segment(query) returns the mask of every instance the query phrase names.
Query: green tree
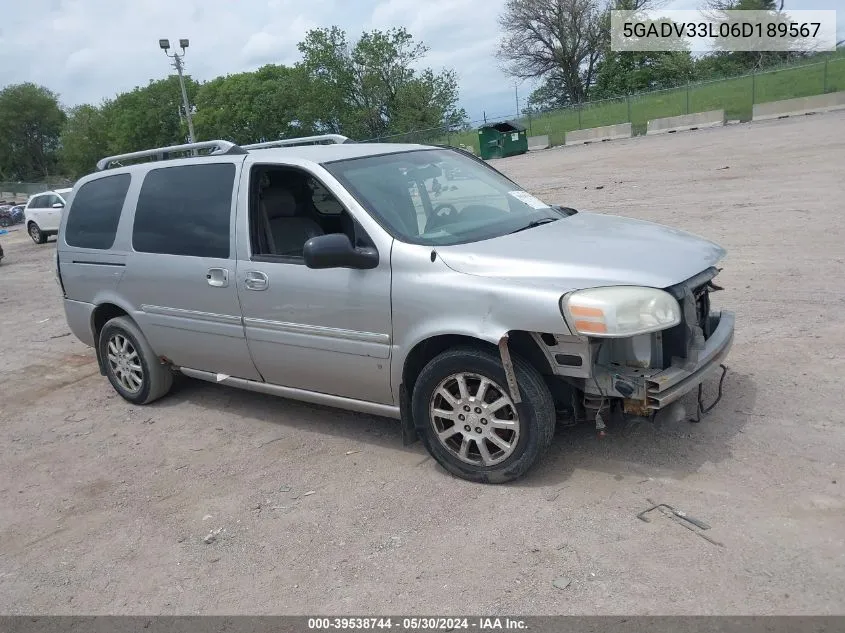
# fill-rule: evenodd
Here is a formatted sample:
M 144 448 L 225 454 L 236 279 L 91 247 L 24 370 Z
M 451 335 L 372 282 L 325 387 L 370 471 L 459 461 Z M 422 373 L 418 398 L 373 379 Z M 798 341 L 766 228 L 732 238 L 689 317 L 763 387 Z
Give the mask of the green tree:
M 287 137 L 293 134 L 309 134 L 313 130 L 301 127 L 298 106 L 301 98 L 298 91 L 302 85 L 301 71 L 280 65 L 267 65 L 254 72 L 247 72 L 219 77 L 201 85 L 197 93 L 194 123 L 197 134 L 204 139 L 220 138 L 243 144 Z
M 696 76 L 695 62 L 685 42 L 681 37 L 675 35 L 670 39 L 664 37 L 662 44 L 673 50 L 655 51 L 613 51 L 609 39 L 606 45 L 601 61 L 597 65 L 595 83 L 591 92 L 593 99 L 602 99 L 648 91 L 674 87 L 694 80 Z M 653 24 L 659 28 L 664 20 L 642 22 L 647 26 Z
M 57 95 L 46 88 L 32 83 L 9 85 L 0 92 L 0 180 L 40 180 L 56 172 L 59 137 L 65 117 L 59 105 Z
M 108 123 L 102 109 L 87 104 L 71 108 L 68 112 L 67 120 L 61 134 L 61 140 L 59 153 L 60 163 L 63 173 L 74 178 L 90 173 L 95 169 L 98 160 L 109 154 Z
M 323 132 L 336 132 L 363 139 L 383 137 L 406 131 L 410 128 L 458 127 L 467 116 L 457 106 L 458 96 L 457 79 L 454 71 L 446 70 L 438 74 L 428 68 L 418 73 L 414 67 L 429 51 L 403 28 L 365 33 L 351 48 L 343 31 L 334 27 L 310 31 L 299 47 L 304 57 L 298 67 L 304 72 L 300 122 Z
M 697 64 L 698 74 L 703 78 L 719 78 L 740 75 L 782 64 L 805 55 L 801 53 L 785 51 L 740 51 L 720 50 L 702 57 Z M 757 10 L 781 13 L 784 7 L 784 0 L 705 0 L 704 9 L 709 15 L 717 20 L 730 23 L 733 19 L 729 12 L 736 10 Z
M 182 115 L 182 101 L 178 77 L 172 76 L 162 80 L 152 81 L 145 87 L 137 87 L 130 92 L 121 94 L 103 106 L 103 112 L 108 125 L 110 150 L 114 152 L 129 152 L 187 142 L 187 124 Z M 191 104 L 197 92 L 198 85 L 189 77 L 185 77 L 186 88 Z

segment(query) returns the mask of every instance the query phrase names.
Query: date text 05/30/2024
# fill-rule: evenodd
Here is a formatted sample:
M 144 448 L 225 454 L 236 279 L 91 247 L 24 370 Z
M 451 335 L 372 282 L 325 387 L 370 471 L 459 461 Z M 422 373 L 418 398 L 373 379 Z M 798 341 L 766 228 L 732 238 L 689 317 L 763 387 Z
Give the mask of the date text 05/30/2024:
M 475 618 L 457 617 L 453 618 L 445 617 L 324 617 L 308 618 L 308 629 L 317 631 L 324 630 L 365 630 L 370 629 L 381 630 L 420 631 L 430 630 L 436 631 L 473 630 L 483 632 L 501 630 L 522 630 L 528 628 L 524 620 L 504 617 L 479 617 Z

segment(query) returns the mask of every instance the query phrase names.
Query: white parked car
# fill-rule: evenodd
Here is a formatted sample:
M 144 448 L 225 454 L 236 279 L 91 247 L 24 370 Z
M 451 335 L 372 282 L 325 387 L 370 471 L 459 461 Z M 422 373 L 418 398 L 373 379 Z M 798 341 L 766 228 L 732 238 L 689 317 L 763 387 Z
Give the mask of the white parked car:
M 25 208 L 25 223 L 29 234 L 36 244 L 44 244 L 50 235 L 57 235 L 63 212 L 66 205 L 66 199 L 72 190 L 70 187 L 36 194 L 29 199 Z

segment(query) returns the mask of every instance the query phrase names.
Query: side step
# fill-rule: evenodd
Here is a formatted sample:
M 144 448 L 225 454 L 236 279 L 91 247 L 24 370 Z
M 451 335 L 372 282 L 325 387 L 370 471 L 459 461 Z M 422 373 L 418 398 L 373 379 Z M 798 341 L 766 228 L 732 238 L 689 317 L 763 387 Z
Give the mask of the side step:
M 189 368 L 182 367 L 177 370 L 189 377 L 252 391 L 325 406 L 396 419 L 400 419 L 400 407 L 376 403 L 333 395 L 326 394 L 233 377 Z

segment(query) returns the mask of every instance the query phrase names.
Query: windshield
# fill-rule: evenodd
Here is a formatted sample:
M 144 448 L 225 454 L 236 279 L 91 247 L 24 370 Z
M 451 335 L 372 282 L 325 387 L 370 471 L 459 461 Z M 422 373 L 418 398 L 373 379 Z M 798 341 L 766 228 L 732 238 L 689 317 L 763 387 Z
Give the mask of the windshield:
M 491 168 L 459 152 L 446 149 L 431 149 L 337 161 L 324 165 L 394 237 L 410 243 L 438 246 L 457 244 L 493 238 L 564 217 L 563 213 L 522 190 Z

